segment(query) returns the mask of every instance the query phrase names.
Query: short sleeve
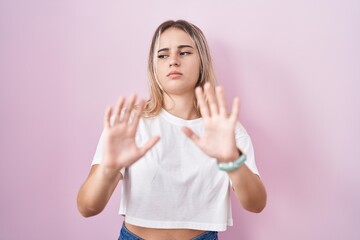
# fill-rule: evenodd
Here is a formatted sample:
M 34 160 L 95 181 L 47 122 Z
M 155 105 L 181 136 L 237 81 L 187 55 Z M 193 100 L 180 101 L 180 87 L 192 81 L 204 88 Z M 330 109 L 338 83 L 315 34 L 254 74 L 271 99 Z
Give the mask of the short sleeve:
M 259 175 L 255 160 L 254 149 L 251 140 L 250 136 L 247 133 L 244 127 L 238 122 L 236 128 L 235 132 L 236 144 L 239 149 L 245 154 L 246 154 L 247 159 L 245 163 L 250 170 L 255 174 Z
M 104 133 L 104 131 L 102 131 L 100 138 L 97 145 L 96 149 L 93 159 L 91 166 L 92 165 L 100 164 L 102 162 L 103 150 Z

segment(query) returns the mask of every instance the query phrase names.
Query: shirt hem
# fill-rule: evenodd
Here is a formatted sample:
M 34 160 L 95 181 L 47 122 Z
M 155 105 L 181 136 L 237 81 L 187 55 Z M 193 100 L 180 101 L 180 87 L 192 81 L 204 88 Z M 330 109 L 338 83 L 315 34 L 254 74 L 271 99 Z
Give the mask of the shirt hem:
M 146 220 L 133 217 L 126 215 L 125 218 L 125 222 L 131 224 L 142 227 L 152 228 L 169 229 L 191 229 L 207 231 L 216 231 L 220 232 L 222 231 L 226 231 L 227 227 L 228 226 L 232 226 L 232 219 L 227 223 L 216 224 L 210 223 L 187 222 L 172 221 L 170 222 L 166 221 L 162 221 Z

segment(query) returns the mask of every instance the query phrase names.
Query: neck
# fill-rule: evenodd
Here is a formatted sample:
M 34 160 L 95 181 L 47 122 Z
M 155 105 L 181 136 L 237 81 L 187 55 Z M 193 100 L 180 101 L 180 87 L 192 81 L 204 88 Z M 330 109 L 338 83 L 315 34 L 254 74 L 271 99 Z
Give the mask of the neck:
M 164 109 L 173 115 L 183 119 L 189 120 L 199 118 L 200 116 L 194 105 L 195 98 L 194 94 L 184 96 L 184 95 L 178 96 L 180 95 L 171 95 L 171 96 L 164 94 Z

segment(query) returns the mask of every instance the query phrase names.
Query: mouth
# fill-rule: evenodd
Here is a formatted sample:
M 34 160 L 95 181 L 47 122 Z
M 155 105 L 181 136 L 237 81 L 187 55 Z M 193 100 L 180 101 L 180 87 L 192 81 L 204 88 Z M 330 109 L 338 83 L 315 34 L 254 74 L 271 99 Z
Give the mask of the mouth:
M 175 71 L 171 71 L 171 72 L 167 74 L 167 77 L 173 78 L 178 77 L 184 74 L 180 73 L 182 72 Z

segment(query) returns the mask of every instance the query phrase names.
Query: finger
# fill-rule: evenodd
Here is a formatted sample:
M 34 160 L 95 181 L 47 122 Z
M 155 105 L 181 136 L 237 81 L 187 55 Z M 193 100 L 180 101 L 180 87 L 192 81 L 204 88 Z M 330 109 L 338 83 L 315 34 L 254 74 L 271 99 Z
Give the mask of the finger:
M 134 134 L 136 133 L 136 130 L 138 126 L 139 121 L 141 117 L 142 113 L 145 103 L 145 101 L 143 100 L 141 100 L 138 106 L 138 108 L 135 113 L 131 126 L 131 133 Z
M 223 116 L 227 116 L 227 109 L 226 102 L 224 94 L 224 91 L 222 87 L 221 86 L 217 86 L 215 90 L 217 100 L 219 108 L 219 114 Z
M 104 127 L 109 128 L 111 127 L 111 123 L 110 121 L 112 112 L 112 108 L 111 107 L 107 107 L 104 117 Z
M 121 112 L 125 102 L 125 98 L 124 97 L 120 97 L 118 100 L 118 101 L 115 108 L 114 117 L 114 124 L 119 122 L 120 120 L 120 118 Z
M 238 118 L 240 107 L 240 101 L 238 97 L 237 97 L 233 100 L 232 111 L 230 117 L 232 120 L 236 121 Z
M 211 83 L 206 83 L 204 87 L 205 88 L 205 92 L 208 102 L 210 110 L 210 114 L 211 116 L 216 115 L 218 115 L 218 109 L 217 102 L 215 96 L 213 87 L 209 84 Z
M 209 117 L 209 110 L 205 100 L 204 94 L 202 89 L 200 88 L 202 87 L 197 87 L 195 90 L 195 92 L 197 100 L 200 110 L 200 112 L 203 118 L 205 118 Z
M 185 135 L 192 140 L 198 145 L 198 143 L 200 139 L 200 137 L 196 134 L 189 128 L 185 126 L 183 127 L 182 128 L 182 129 Z
M 124 116 L 122 120 L 120 121 L 123 122 L 128 123 L 129 121 L 130 116 L 133 108 L 136 101 L 137 96 L 135 95 L 137 94 L 132 94 L 129 99 L 129 101 L 125 110 Z
M 159 136 L 155 136 L 153 137 L 146 142 L 145 145 L 140 148 L 140 151 L 141 157 L 145 155 L 160 139 L 160 137 Z

